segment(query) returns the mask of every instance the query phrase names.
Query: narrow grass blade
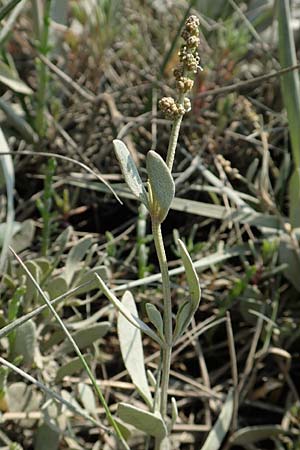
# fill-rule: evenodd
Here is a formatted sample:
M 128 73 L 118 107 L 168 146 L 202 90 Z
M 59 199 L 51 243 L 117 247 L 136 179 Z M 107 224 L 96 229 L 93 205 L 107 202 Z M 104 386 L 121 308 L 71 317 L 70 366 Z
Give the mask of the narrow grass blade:
M 289 193 L 290 199 L 290 216 L 292 227 L 300 227 L 300 193 L 299 189 L 300 185 L 300 134 L 299 130 L 300 118 L 300 90 L 299 73 L 292 71 L 282 76 L 282 91 L 284 103 L 287 113 L 294 167 L 295 171 L 291 177 Z M 289 0 L 278 0 L 277 5 L 279 40 L 279 57 L 281 65 L 284 68 L 297 63 L 295 43 L 293 34 Z
M 9 1 L 1 7 L 0 12 L 0 22 L 8 15 L 21 0 L 12 0 L 10 1 Z
M 54 153 L 46 152 L 19 151 L 15 151 L 17 152 L 3 152 L 3 154 L 18 155 L 37 155 L 60 159 L 67 161 L 79 166 L 94 176 L 101 182 L 105 185 L 108 190 L 109 191 L 113 194 L 118 201 L 122 204 L 122 202 L 117 194 L 109 183 L 98 173 L 97 173 L 85 164 L 73 158 L 72 158 L 62 155 Z M 3 102 L 0 98 L 0 107 L 1 109 L 3 105 L 2 104 Z
M 37 290 L 47 305 L 71 344 L 75 352 L 81 360 L 83 366 L 86 372 L 89 377 L 94 388 L 105 411 L 108 420 L 110 424 L 114 429 L 119 440 L 125 450 L 130 450 L 120 431 L 118 426 L 110 412 L 109 408 L 103 395 L 92 372 L 79 348 L 64 323 L 43 291 L 20 258 L 14 251 L 14 250 L 10 248 L 15 257 L 25 271 L 27 275 L 31 280 L 35 286 Z
M 152 398 L 147 379 L 145 368 L 145 364 L 141 333 L 135 326 L 134 326 L 119 312 L 117 326 L 121 352 L 124 363 L 133 383 L 142 397 L 150 408 L 152 407 Z M 134 298 L 130 292 L 126 291 L 122 298 L 122 303 L 134 317 L 138 317 L 138 313 Z
M 14 186 L 15 180 L 13 163 L 12 158 L 7 152 L 9 152 L 9 148 L 3 132 L 0 127 L 0 161 L 6 187 L 7 197 L 7 209 L 5 230 L 3 244 L 0 259 L 0 273 L 3 271 L 11 239 L 12 239 L 14 224 L 14 204 L 13 200 L 14 194 Z M 1 185 L 1 171 L 0 173 L 0 187 Z M 2 155 L 2 153 L 7 153 Z

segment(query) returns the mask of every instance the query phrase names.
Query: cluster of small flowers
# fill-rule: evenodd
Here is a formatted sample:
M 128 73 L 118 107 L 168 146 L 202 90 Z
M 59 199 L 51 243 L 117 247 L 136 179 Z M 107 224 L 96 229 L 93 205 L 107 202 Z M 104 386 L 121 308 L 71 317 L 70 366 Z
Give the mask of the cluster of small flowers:
M 198 18 L 192 15 L 187 20 L 184 28 L 182 32 L 182 36 L 185 41 L 185 44 L 181 46 L 179 53 L 180 64 L 174 69 L 174 75 L 176 82 L 176 88 L 180 95 L 191 91 L 194 83 L 193 78 L 199 67 L 200 59 L 197 53 L 199 42 L 199 27 L 200 23 Z M 171 97 L 165 97 L 160 100 L 159 104 L 160 108 L 164 113 L 166 117 L 173 120 L 183 115 L 183 114 L 191 109 L 191 104 L 189 99 L 185 97 L 183 103 L 178 103 Z

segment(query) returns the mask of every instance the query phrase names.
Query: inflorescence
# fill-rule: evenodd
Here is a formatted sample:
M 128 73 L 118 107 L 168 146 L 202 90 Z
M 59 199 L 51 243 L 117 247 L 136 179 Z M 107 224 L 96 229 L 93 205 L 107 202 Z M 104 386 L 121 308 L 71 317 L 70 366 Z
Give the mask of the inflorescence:
M 192 90 L 194 82 L 194 75 L 200 67 L 200 58 L 198 54 L 199 36 L 199 19 L 193 15 L 186 20 L 184 28 L 181 35 L 185 42 L 181 47 L 178 54 L 180 62 L 173 72 L 176 82 L 176 88 L 179 95 L 178 101 L 171 97 L 164 97 L 159 101 L 159 106 L 167 118 L 174 120 L 182 116 L 191 109 L 191 101 L 184 95 Z

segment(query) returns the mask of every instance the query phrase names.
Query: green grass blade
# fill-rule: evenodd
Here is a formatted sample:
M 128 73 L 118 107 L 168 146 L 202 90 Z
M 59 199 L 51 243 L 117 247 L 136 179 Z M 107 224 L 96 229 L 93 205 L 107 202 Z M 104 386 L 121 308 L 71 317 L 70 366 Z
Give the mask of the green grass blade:
M 300 227 L 300 193 L 299 189 L 300 183 L 299 171 L 300 167 L 300 91 L 299 73 L 295 72 L 290 72 L 282 76 L 282 91 L 284 104 L 287 112 L 288 121 L 291 143 L 292 153 L 295 170 L 291 178 L 289 191 L 290 201 L 290 217 L 292 226 L 296 227 Z M 279 42 L 279 57 L 281 65 L 283 68 L 297 63 L 295 44 L 292 27 L 292 23 L 289 2 L 289 0 L 278 0 L 277 12 L 278 18 Z
M 3 5 L 1 9 L 0 10 L 0 22 L 6 17 L 21 0 L 11 0 L 11 1 Z

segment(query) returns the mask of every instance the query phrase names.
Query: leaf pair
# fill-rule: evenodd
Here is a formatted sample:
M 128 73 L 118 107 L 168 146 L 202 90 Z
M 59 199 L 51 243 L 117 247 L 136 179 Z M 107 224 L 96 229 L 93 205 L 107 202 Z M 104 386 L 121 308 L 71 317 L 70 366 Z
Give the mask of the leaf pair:
M 164 220 L 169 210 L 175 194 L 175 185 L 170 171 L 165 162 L 157 152 L 151 150 L 147 154 L 147 159 L 146 163 L 149 181 L 149 195 L 147 192 L 141 179 L 136 166 L 125 144 L 119 140 L 114 140 L 115 152 L 121 168 L 125 180 L 130 190 L 138 200 L 142 202 L 149 211 L 152 217 L 160 223 Z

